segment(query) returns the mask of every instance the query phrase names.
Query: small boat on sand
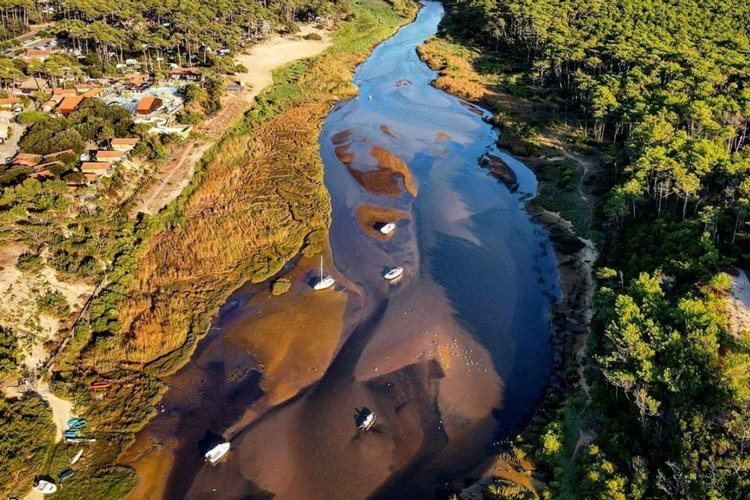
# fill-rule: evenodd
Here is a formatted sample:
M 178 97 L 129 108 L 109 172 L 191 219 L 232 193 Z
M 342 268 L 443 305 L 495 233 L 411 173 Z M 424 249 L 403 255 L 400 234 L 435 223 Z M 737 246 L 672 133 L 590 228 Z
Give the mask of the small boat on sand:
M 391 281 L 396 279 L 402 275 L 404 270 L 402 267 L 394 267 L 387 271 L 383 276 L 385 279 Z
M 74 475 L 74 471 L 72 469 L 68 468 L 59 474 L 58 479 L 61 483 Z
M 389 223 L 384 224 L 379 230 L 382 234 L 386 235 L 391 233 L 395 228 L 396 227 L 394 223 L 389 222 Z
M 79 461 L 83 454 L 84 449 L 80 449 L 70 460 L 70 463 L 73 464 L 77 463 Z
M 376 416 L 374 412 L 365 407 L 363 407 L 356 415 L 355 419 L 357 427 L 361 431 L 365 432 L 371 429 L 375 422 Z
M 87 422 L 85 419 L 73 418 L 67 422 L 68 429 L 80 429 L 84 428 L 87 424 Z
M 55 483 L 47 480 L 41 479 L 36 479 L 33 485 L 33 489 L 36 491 L 46 495 L 54 493 L 57 491 L 57 487 Z
M 224 442 L 217 445 L 213 448 L 204 454 L 205 461 L 213 465 L 217 463 L 226 455 L 230 448 L 230 442 Z
M 318 290 L 323 290 L 329 288 L 335 284 L 335 279 L 331 276 L 327 274 L 324 278 L 323 271 L 323 258 L 321 255 L 320 272 L 320 278 L 315 284 L 313 288 L 317 291 Z

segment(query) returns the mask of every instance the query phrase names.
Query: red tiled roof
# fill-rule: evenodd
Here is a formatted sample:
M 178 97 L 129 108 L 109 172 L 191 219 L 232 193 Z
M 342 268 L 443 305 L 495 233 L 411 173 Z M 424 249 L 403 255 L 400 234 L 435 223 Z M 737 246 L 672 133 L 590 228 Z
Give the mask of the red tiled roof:
M 63 114 L 69 113 L 75 110 L 80 104 L 84 98 L 81 96 L 66 96 L 60 103 L 58 107 L 59 112 Z
M 103 91 L 103 89 L 101 88 L 93 88 L 82 94 L 82 97 L 86 98 L 90 98 L 94 97 Z
M 53 178 L 54 174 L 48 170 L 43 170 L 41 171 L 35 172 L 30 175 L 31 178 Z
M 96 153 L 96 157 L 99 158 L 99 157 L 104 158 L 120 158 L 124 156 L 124 153 L 120 151 L 115 151 L 101 150 Z
M 50 50 L 42 49 L 27 49 L 25 55 L 27 57 L 47 57 L 51 55 L 51 51 Z
M 136 110 L 137 113 L 142 114 L 147 114 L 152 112 L 161 105 L 161 99 L 151 96 L 144 96 L 138 103 Z
M 69 149 L 67 150 L 61 151 L 44 155 L 45 159 L 53 158 L 65 155 L 75 155 L 75 151 L 71 150 L 73 149 Z
M 18 153 L 15 157 L 13 161 L 14 164 L 28 166 L 33 166 L 37 164 L 42 160 L 42 156 L 34 154 L 26 153 Z
M 58 161 L 51 161 L 53 162 L 42 163 L 44 164 L 39 164 L 34 166 L 35 171 L 45 170 L 49 168 L 50 167 L 60 165 L 60 166 L 64 165 L 62 162 Z
M 0 98 L 0 105 L 8 105 L 17 104 L 21 102 L 22 101 L 18 98 L 14 97 L 11 97 L 7 98 Z
M 53 91 L 53 95 L 76 95 L 77 91 L 73 88 L 69 89 L 63 88 L 54 88 Z
M 198 68 L 188 67 L 190 68 L 180 67 L 175 67 L 177 68 L 172 68 L 170 71 L 171 74 L 200 74 L 200 70 Z
M 139 138 L 112 138 L 111 141 L 111 145 L 133 145 L 137 144 L 140 140 Z
M 109 163 L 105 162 L 83 162 L 80 167 L 83 172 L 99 172 L 108 170 L 113 166 Z

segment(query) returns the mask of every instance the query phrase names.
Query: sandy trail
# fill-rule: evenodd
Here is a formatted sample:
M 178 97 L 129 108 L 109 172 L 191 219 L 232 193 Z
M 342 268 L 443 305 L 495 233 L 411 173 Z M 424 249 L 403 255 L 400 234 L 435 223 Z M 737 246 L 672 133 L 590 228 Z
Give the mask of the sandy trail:
M 251 107 L 256 96 L 273 84 L 273 71 L 296 60 L 312 57 L 320 53 L 332 44 L 330 37 L 326 31 L 316 29 L 306 25 L 294 38 L 275 36 L 264 42 L 253 47 L 248 54 L 239 55 L 236 61 L 248 68 L 248 72 L 235 77 L 249 89 L 237 95 L 225 96 L 222 100 L 222 109 L 218 115 L 204 122 L 197 128 L 197 132 L 210 139 L 198 138 L 189 140 L 184 146 L 173 152 L 167 164 L 157 173 L 153 183 L 143 194 L 131 212 L 133 218 L 139 213 L 155 214 L 176 198 L 188 185 L 195 171 L 195 167 L 203 156 L 231 125 L 238 121 L 247 110 Z M 323 40 L 306 40 L 301 37 L 314 33 L 321 36 Z
M 304 26 L 295 38 L 276 36 L 252 49 L 249 54 L 238 55 L 237 61 L 248 68 L 248 72 L 238 75 L 238 80 L 251 88 L 247 95 L 249 99 L 253 99 L 263 90 L 273 84 L 273 71 L 282 66 L 297 60 L 312 57 L 331 46 L 332 42 L 327 32 L 308 26 Z M 306 40 L 301 37 L 314 33 L 321 36 L 323 40 Z
M 727 298 L 729 305 L 729 327 L 730 333 L 738 337 L 742 336 L 744 332 L 750 331 L 750 280 L 745 271 L 739 269 L 739 274 L 732 277 L 732 284 L 731 295 Z
M 49 387 L 46 383 L 42 383 L 39 388 L 38 393 L 51 407 L 53 414 L 53 421 L 56 428 L 55 437 L 55 443 L 60 442 L 67 423 L 72 417 L 73 403 L 58 397 L 50 392 Z M 24 500 L 40 500 L 46 497 L 42 493 L 32 490 L 24 497 Z

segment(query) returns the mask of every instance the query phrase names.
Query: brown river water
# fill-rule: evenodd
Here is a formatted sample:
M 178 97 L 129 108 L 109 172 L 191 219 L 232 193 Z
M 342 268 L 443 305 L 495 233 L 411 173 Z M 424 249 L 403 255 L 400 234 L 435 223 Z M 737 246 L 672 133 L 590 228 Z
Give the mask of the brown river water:
M 429 86 L 436 75 L 418 59 L 415 48 L 436 30 L 444 10 L 439 3 L 426 2 L 415 21 L 379 46 L 356 71 L 355 82 L 361 89 L 359 98 L 337 104 L 328 117 L 319 140 L 334 216 L 325 267 L 338 281 L 333 289 L 313 292 L 319 261 L 300 258 L 283 270 L 293 283 L 290 293 L 271 298 L 268 284 L 243 286 L 224 307 L 188 365 L 166 381 L 170 388 L 156 417 L 139 436 L 122 461 L 136 468 L 140 481 L 131 499 L 274 499 L 285 500 L 438 499 L 461 487 L 497 449 L 498 441 L 519 430 L 538 400 L 550 370 L 549 309 L 559 295 L 557 266 L 546 234 L 524 210 L 524 203 L 536 189 L 536 178 L 523 164 L 496 148 L 497 132 L 485 121 L 489 113 Z M 204 466 L 201 454 L 220 440 L 231 441 L 231 451 L 218 466 Z M 374 427 L 364 434 L 355 427 L 354 413 L 364 405 L 378 415 Z M 382 276 L 392 266 L 403 266 L 403 276 L 388 283 Z M 485 168 L 487 164 L 507 166 L 502 183 Z M 377 231 L 383 222 L 395 222 L 396 229 L 386 236 Z

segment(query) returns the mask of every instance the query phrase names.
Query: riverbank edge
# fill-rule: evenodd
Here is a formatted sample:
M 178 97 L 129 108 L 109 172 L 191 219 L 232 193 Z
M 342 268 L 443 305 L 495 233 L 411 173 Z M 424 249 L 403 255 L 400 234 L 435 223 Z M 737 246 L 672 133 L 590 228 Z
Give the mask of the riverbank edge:
M 157 385 L 148 399 L 139 403 L 150 408 L 136 423 L 130 422 L 121 433 L 131 435 L 129 439 L 118 441 L 120 450 L 105 464 L 98 464 L 95 470 L 101 473 L 107 470 L 114 473 L 113 467 L 119 468 L 118 461 L 137 431 L 142 430 L 156 413 L 156 407 L 167 389 L 160 380 L 177 371 L 188 362 L 197 345 L 209 332 L 212 320 L 223 303 L 221 297 L 229 297 L 237 289 L 249 281 L 260 282 L 275 276 L 284 264 L 298 255 L 308 242 L 304 237 L 302 244 L 279 266 L 261 279 L 249 275 L 222 288 L 222 293 L 216 294 L 214 307 L 203 308 L 193 320 L 185 343 L 176 352 L 170 353 L 167 364 L 160 359 L 153 363 L 144 365 L 140 371 L 132 371 L 131 376 L 148 385 Z M 187 201 L 194 194 L 205 179 L 206 168 L 230 139 L 251 134 L 254 124 L 272 121 L 276 116 L 289 109 L 311 103 L 320 95 L 306 96 L 309 101 L 301 100 L 296 96 L 289 98 L 287 103 L 270 106 L 262 99 L 289 82 L 277 81 L 284 78 L 284 68 L 274 72 L 275 83 L 258 97 L 253 105 L 238 122 L 230 127 L 210 150 L 206 152 L 198 164 L 193 179 L 183 192 L 161 212 L 149 221 L 143 235 L 145 241 L 164 230 L 169 225 L 179 221 Z M 392 11 L 399 21 L 388 27 L 388 34 L 376 40 L 367 40 L 369 47 L 362 52 L 344 47 L 350 40 L 334 40 L 334 45 L 321 54 L 310 59 L 314 61 L 337 49 L 341 51 L 348 50 L 358 59 L 348 67 L 349 73 L 342 84 L 350 85 L 354 69 L 364 60 L 375 47 L 394 34 L 404 25 L 412 22 L 418 11 L 416 3 L 401 4 L 377 0 L 362 0 L 362 4 L 382 4 Z M 357 89 L 349 89 L 341 94 L 341 87 L 326 88 L 327 96 L 320 104 L 351 97 Z M 64 382 L 54 388 L 67 398 L 75 395 L 76 388 L 66 387 Z M 352 15 L 343 20 L 342 25 L 357 23 L 357 15 Z M 125 495 L 119 494 L 99 498 L 121 498 Z M 322 115 L 317 127 L 321 127 L 327 112 Z M 68 483 L 67 491 L 74 491 L 73 484 Z M 323 168 L 322 161 L 318 160 L 321 177 Z M 80 351 L 73 351 L 73 359 L 80 355 Z M 131 258 L 138 259 L 144 248 Z M 122 379 L 133 386 L 134 380 Z M 56 459 L 52 450 L 50 461 Z M 317 146 L 317 134 L 314 141 Z M 289 67 L 296 65 L 292 62 Z
M 532 199 L 526 202 L 526 210 L 549 234 L 558 265 L 562 298 L 553 304 L 550 314 L 551 369 L 547 384 L 529 420 L 513 443 L 509 443 L 494 459 L 475 474 L 482 477 L 462 491 L 460 498 L 478 494 L 496 478 L 515 483 L 525 488 L 537 489 L 541 482 L 528 479 L 534 468 L 520 448 L 521 444 L 533 443 L 546 424 L 554 420 L 568 397 L 576 392 L 582 382 L 586 341 L 593 312 L 592 300 L 596 289 L 593 267 L 598 255 L 595 244 L 577 234 L 571 221 Z M 447 54 L 442 62 L 423 50 L 434 40 L 451 34 L 448 12 L 436 36 L 429 39 L 417 49 L 420 59 L 440 75 L 432 84 L 437 88 L 468 102 L 481 106 L 497 115 L 500 111 L 495 103 L 506 100 L 496 99 L 500 92 L 475 79 L 457 77 L 455 72 L 448 77 L 447 69 L 451 63 Z M 539 179 L 541 168 L 550 164 L 550 159 L 541 152 L 530 156 L 511 154 L 526 164 L 538 176 L 538 192 L 544 188 L 547 181 Z M 560 141 L 559 137 L 549 136 L 544 143 L 554 143 L 565 157 L 576 163 L 585 172 L 585 167 L 579 163 L 579 156 L 568 153 L 573 147 Z M 482 87 L 478 95 L 471 96 L 471 88 Z M 450 43 L 461 44 L 461 40 L 451 36 Z M 493 122 L 502 137 L 503 128 Z M 576 187 L 580 189 L 583 182 L 582 174 Z M 463 63 L 473 66 L 472 61 L 465 59 Z M 514 96 L 504 95 L 505 99 L 512 100 Z M 593 156 L 585 161 L 598 161 Z M 482 50 L 472 47 L 476 52 Z M 480 74 L 479 69 L 472 68 Z

